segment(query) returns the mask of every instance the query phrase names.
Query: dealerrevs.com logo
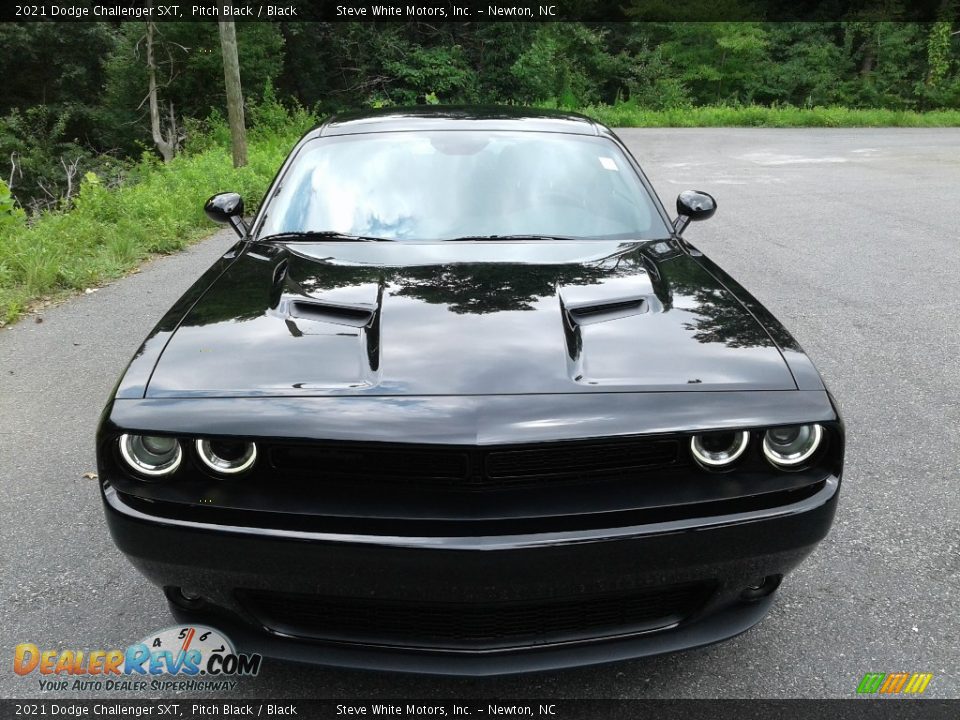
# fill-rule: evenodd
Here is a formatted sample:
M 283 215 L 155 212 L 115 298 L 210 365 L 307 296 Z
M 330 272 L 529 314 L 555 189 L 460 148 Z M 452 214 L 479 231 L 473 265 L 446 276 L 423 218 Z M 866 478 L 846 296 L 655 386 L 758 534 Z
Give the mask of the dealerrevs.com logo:
M 37 676 L 40 690 L 100 691 L 123 690 L 141 691 L 169 690 L 192 691 L 234 689 L 239 682 L 234 678 L 258 675 L 262 660 L 262 655 L 237 653 L 229 638 L 215 629 L 203 626 L 170 627 L 152 634 L 123 650 L 42 650 L 33 643 L 20 643 L 14 650 L 13 672 L 21 676 Z

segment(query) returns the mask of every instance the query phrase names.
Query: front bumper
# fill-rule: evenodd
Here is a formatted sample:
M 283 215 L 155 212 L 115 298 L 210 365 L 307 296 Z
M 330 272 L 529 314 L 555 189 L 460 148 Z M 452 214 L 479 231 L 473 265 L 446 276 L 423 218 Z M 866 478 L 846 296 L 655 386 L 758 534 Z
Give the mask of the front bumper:
M 796 566 L 827 533 L 835 513 L 840 479 L 830 476 L 813 495 L 790 505 L 742 513 L 610 529 L 489 537 L 406 537 L 340 534 L 213 525 L 154 516 L 132 506 L 108 483 L 103 490 L 108 526 L 117 545 L 151 581 L 164 588 L 181 588 L 205 599 L 200 605 L 170 604 L 180 621 L 209 624 L 225 632 L 241 650 L 294 660 L 349 667 L 444 674 L 494 675 L 609 662 L 708 645 L 741 633 L 761 620 L 772 602 L 772 593 L 744 600 L 744 591 L 763 578 L 780 578 Z M 369 631 L 358 637 L 317 634 L 315 626 L 298 628 L 296 617 L 274 622 L 244 599 L 251 594 L 333 598 L 345 605 L 356 603 L 429 608 L 442 604 L 476 618 L 478 609 L 537 602 L 550 613 L 551 603 L 600 598 L 688 587 L 703 589 L 702 600 L 682 613 L 631 625 L 626 618 L 593 632 L 514 640 L 508 638 L 425 643 Z

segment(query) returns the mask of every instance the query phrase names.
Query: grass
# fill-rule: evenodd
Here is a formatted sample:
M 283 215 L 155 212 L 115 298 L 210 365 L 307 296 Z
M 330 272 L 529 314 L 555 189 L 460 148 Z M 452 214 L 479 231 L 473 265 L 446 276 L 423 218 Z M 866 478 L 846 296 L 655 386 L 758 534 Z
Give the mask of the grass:
M 906 110 L 858 109 L 843 107 L 827 107 L 801 108 L 789 106 L 712 106 L 657 110 L 644 109 L 631 103 L 621 103 L 614 105 L 594 105 L 581 108 L 581 112 L 611 127 L 765 127 L 788 128 L 797 127 L 814 128 L 913 127 L 960 127 L 960 110 L 943 110 L 920 112 Z
M 315 121 L 306 113 L 294 113 L 285 127 L 250 133 L 247 167 L 234 170 L 227 148 L 214 140 L 193 154 L 182 154 L 166 165 L 146 156 L 132 169 L 130 182 L 109 190 L 92 175 L 86 176 L 72 207 L 68 212 L 46 212 L 29 222 L 21 215 L 0 217 L 0 325 L 15 321 L 37 301 L 88 288 L 127 274 L 151 255 L 175 252 L 216 229 L 203 213 L 203 202 L 216 191 L 236 190 L 250 203 L 259 201 L 276 170 L 300 134 Z
M 215 229 L 201 211 L 207 196 L 221 190 L 236 190 L 250 203 L 259 199 L 295 140 L 316 120 L 303 110 L 287 111 L 275 104 L 260 110 L 257 128 L 249 134 L 249 166 L 234 170 L 227 150 L 228 132 L 219 125 L 192 141 L 187 151 L 166 166 L 148 155 L 132 168 L 129 181 L 117 188 L 107 189 L 92 175 L 83 181 L 73 207 L 67 212 L 48 212 L 29 220 L 12 203 L 0 182 L 0 325 L 15 321 L 38 300 L 78 291 L 125 275 L 153 254 L 175 252 Z M 960 109 L 924 112 L 828 107 L 808 109 L 792 107 L 720 106 L 650 111 L 630 103 L 581 107 L 584 113 L 614 127 L 960 127 Z

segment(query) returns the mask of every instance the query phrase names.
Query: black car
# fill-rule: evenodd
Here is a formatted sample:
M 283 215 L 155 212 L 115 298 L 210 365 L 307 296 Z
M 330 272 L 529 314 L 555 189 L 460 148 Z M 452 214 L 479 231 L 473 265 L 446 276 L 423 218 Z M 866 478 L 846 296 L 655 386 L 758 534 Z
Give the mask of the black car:
M 688 221 L 709 218 L 717 206 L 705 192 L 681 192 L 673 223 L 634 159 L 610 130 L 583 116 L 502 108 L 431 108 L 334 117 L 303 137 L 285 162 L 248 227 L 237 194 L 215 195 L 205 207 L 211 218 L 232 224 L 241 239 L 203 275 L 160 321 L 131 361 L 103 414 L 97 440 L 104 509 L 114 540 L 141 572 L 164 590 L 177 619 L 223 629 L 245 651 L 335 665 L 458 674 L 490 674 L 604 662 L 706 645 L 743 632 L 764 617 L 782 580 L 825 537 L 835 513 L 843 461 L 844 432 L 836 406 L 809 359 L 778 321 L 741 286 L 681 236 Z

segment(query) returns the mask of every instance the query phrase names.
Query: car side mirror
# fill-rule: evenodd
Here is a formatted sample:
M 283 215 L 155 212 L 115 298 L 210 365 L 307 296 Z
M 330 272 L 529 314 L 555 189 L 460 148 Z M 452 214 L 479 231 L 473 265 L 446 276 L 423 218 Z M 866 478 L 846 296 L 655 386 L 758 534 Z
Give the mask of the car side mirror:
M 230 224 L 236 233 L 242 238 L 246 238 L 249 230 L 243 220 L 244 205 L 242 197 L 238 193 L 230 192 L 216 194 L 208 199 L 204 206 L 204 211 L 208 218 L 218 223 Z
M 679 237 L 691 221 L 699 221 L 708 219 L 715 213 L 717 206 L 715 199 L 710 195 L 699 191 L 687 190 L 680 193 L 677 198 L 676 205 L 678 216 L 674 223 L 674 231 Z

